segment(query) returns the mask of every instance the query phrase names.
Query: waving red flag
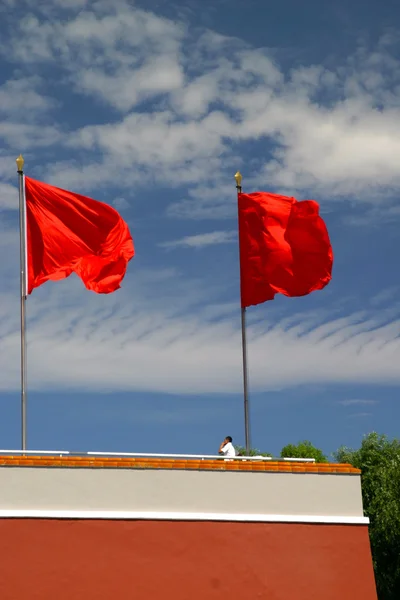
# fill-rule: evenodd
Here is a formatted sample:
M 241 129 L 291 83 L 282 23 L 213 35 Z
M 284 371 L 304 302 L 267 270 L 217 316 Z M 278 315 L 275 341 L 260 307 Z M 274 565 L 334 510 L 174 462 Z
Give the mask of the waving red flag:
M 128 226 L 115 209 L 104 203 L 25 177 L 27 244 L 27 293 L 49 280 L 58 280 L 68 277 L 73 271 L 81 278 L 86 288 L 98 293 L 110 293 L 118 289 L 126 271 L 127 264 L 134 254 L 133 242 Z
M 241 278 L 241 299 L 242 307 L 259 304 L 274 298 L 277 292 L 291 297 L 307 295 L 313 291 L 324 288 L 331 279 L 333 254 L 326 226 L 319 214 L 319 206 L 315 201 L 309 200 L 299 202 L 294 198 L 263 192 L 249 194 L 238 194 L 239 213 L 240 270 Z

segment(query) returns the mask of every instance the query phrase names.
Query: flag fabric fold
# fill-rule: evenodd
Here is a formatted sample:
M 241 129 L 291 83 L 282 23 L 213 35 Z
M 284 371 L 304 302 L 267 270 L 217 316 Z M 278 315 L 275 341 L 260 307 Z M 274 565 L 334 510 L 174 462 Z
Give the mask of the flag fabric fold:
M 134 255 L 133 241 L 127 224 L 115 209 L 108 205 L 90 198 L 40 182 L 25 176 L 26 223 L 27 233 L 27 272 L 28 295 L 35 288 L 50 280 L 54 281 L 64 279 L 74 272 L 81 278 L 86 288 L 97 293 L 110 293 L 118 289 L 126 272 L 127 264 Z
M 238 194 L 240 259 L 241 295 L 242 307 L 260 304 L 268 300 L 272 300 L 277 292 L 292 297 L 305 295 L 325 287 L 331 279 L 333 260 L 333 253 L 326 225 L 320 216 L 318 203 L 312 200 L 298 201 L 293 198 L 265 192 L 255 192 L 253 194 Z

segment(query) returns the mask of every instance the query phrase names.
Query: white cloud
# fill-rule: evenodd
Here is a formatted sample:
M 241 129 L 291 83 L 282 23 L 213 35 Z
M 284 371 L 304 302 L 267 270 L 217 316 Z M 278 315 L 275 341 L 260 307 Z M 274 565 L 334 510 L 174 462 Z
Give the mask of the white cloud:
M 162 247 L 167 248 L 185 247 L 196 248 L 201 248 L 207 246 L 219 244 L 230 243 L 234 241 L 237 235 L 237 231 L 216 231 L 207 233 L 188 236 L 186 236 L 180 239 L 165 242 L 158 244 Z
M 78 84 L 78 89 L 85 93 L 102 99 L 121 111 L 127 111 L 133 107 L 140 101 L 180 88 L 183 81 L 182 69 L 174 58 L 161 56 L 148 59 L 145 64 L 134 70 L 130 65 L 119 69 L 111 75 L 106 73 L 101 69 L 95 70 L 89 68 L 81 72 Z
M 339 403 L 345 406 L 353 406 L 358 405 L 356 406 L 365 405 L 374 405 L 378 403 L 376 400 L 366 399 L 348 399 L 344 400 L 341 400 Z
M 79 85 L 80 80 L 91 73 L 101 76 L 109 75 L 108 80 L 121 83 L 121 75 L 132 75 L 137 68 L 141 68 L 143 64 L 155 60 L 168 61 L 176 57 L 184 30 L 184 26 L 137 8 L 130 7 L 128 3 L 116 1 L 112 3 L 94 2 L 87 10 L 77 12 L 74 18 L 57 17 L 49 21 L 29 12 L 21 19 L 17 20 L 18 36 L 11 39 L 12 51 L 3 43 L 2 50 L 12 62 L 30 63 L 35 62 L 52 62 L 56 60 L 66 71 L 71 73 L 71 81 Z M 146 72 L 150 78 L 149 89 L 160 87 L 159 78 L 154 79 L 154 73 Z M 88 88 L 82 85 L 82 89 L 87 92 L 91 91 L 92 81 L 88 78 Z M 162 80 L 162 87 L 168 87 L 167 72 Z M 162 62 L 159 66 L 166 66 L 167 62 Z M 106 88 L 104 94 L 106 100 L 108 92 Z
M 123 211 L 129 208 L 130 206 L 129 202 L 124 198 L 122 197 L 118 197 L 113 200 L 111 204 L 112 204 L 115 209 L 119 211 Z
M 20 11 L 34 8 L 45 14 L 49 14 L 55 10 L 63 9 L 72 10 L 82 8 L 86 6 L 92 2 L 92 0 L 53 0 L 51 7 L 46 0 L 2 0 L 0 7 L 0 13 L 2 9 L 6 12 L 8 8 L 18 8 Z
M 107 297 L 89 294 L 75 278 L 37 289 L 28 300 L 28 361 L 30 389 L 131 390 L 161 391 L 175 393 L 241 393 L 241 346 L 239 308 L 235 311 L 232 305 L 218 306 L 214 299 L 218 293 L 218 289 L 204 285 L 204 281 L 182 280 L 175 272 L 163 273 L 163 292 L 160 296 L 159 272 L 154 279 L 131 268 L 122 290 Z M 277 319 L 268 305 L 268 319 L 249 321 L 248 331 L 249 347 L 250 387 L 253 392 L 309 383 L 362 383 L 399 384 L 398 364 L 400 357 L 400 320 L 383 311 L 379 313 L 352 314 L 327 321 L 328 310 L 323 317 L 314 313 Z M 2 316 L 0 320 L 0 388 L 4 391 L 18 388 L 19 362 L 18 310 L 12 292 L 1 295 Z
M 236 184 L 234 180 L 234 171 L 231 171 L 229 179 L 222 184 L 213 182 L 213 175 L 211 175 L 211 186 L 207 180 L 207 172 L 203 173 L 204 183 L 188 190 L 183 198 L 179 198 L 174 202 L 170 203 L 167 209 L 167 215 L 176 218 L 222 219 L 228 217 L 235 218 L 237 214 L 237 197 Z
M 8 115 L 12 114 L 20 119 L 24 121 L 28 115 L 31 121 L 33 114 L 47 110 L 54 105 L 54 100 L 38 92 L 37 89 L 44 85 L 42 81 L 39 77 L 29 77 L 21 79 L 10 79 L 0 86 L 0 113 L 4 113 Z
M 364 412 L 360 412 L 358 413 L 354 413 L 347 416 L 347 418 L 364 418 L 373 416 L 372 413 Z
M 0 183 L 0 209 L 6 209 L 17 210 L 19 205 L 18 194 L 18 190 L 13 186 L 9 184 L 4 183 Z
M 372 52 L 361 48 L 341 66 L 331 70 L 322 65 L 298 66 L 285 74 L 269 51 L 247 46 L 239 40 L 222 36 L 215 32 L 191 30 L 182 22 L 166 19 L 121 1 L 113 3 L 95 2 L 72 16 L 45 20 L 30 12 L 14 25 L 9 39 L 5 39 L 2 46 L 3 56 L 29 72 L 30 64 L 55 63 L 65 81 L 69 81 L 75 91 L 122 112 L 113 122 L 102 122 L 60 135 L 56 128 L 21 130 L 17 124 L 3 123 L 0 133 L 13 148 L 26 144 L 54 146 L 63 143 L 73 154 L 85 153 L 85 165 L 69 160 L 58 165 L 65 168 L 61 176 L 66 183 L 84 181 L 87 186 L 114 184 L 118 172 L 120 185 L 147 185 L 149 181 L 171 185 L 202 184 L 205 173 L 211 173 L 209 184 L 220 188 L 241 162 L 247 189 L 269 186 L 299 196 L 352 197 L 359 201 L 380 202 L 400 187 L 397 159 L 400 150 L 399 63 L 396 54 L 398 40 L 385 36 Z M 176 201 L 170 212 L 200 215 L 206 200 L 194 200 L 190 194 L 183 199 L 183 208 Z M 248 159 L 240 147 L 241 142 L 257 142 L 257 158 Z M 37 97 L 31 96 L 31 103 L 41 103 Z M 151 102 L 144 107 L 140 103 L 144 100 Z
M 15 156 L 22 152 L 56 144 L 61 141 L 61 135 L 55 124 L 49 123 L 52 110 L 59 104 L 55 99 L 43 93 L 44 81 L 40 76 L 29 76 L 11 78 L 0 85 L 0 138 L 3 148 L 0 152 L 0 176 L 9 181 L 15 173 L 15 158 L 8 155 L 12 150 Z
M 51 146 L 62 141 L 62 133 L 58 130 L 56 126 L 48 125 L 36 125 L 7 120 L 0 123 L 0 138 L 9 145 L 9 147 L 19 153 L 21 150 L 25 155 L 25 149 L 33 150 L 42 147 Z
M 391 286 L 391 287 L 384 289 L 370 299 L 370 303 L 372 307 L 377 307 L 383 304 L 387 304 L 394 300 L 397 293 L 398 293 L 399 287 L 397 286 Z
M 9 37 L 2 38 L 0 49 L 4 60 L 17 70 L 0 89 L 2 153 L 0 157 L 0 205 L 4 208 L 17 208 L 17 190 L 9 183 L 15 172 L 15 157 L 22 151 L 35 167 L 35 177 L 55 155 L 61 159 L 46 166 L 46 180 L 99 197 L 93 190 L 103 186 L 122 210 L 128 188 L 139 195 L 151 185 L 176 190 L 174 201 L 166 209 L 169 216 L 215 218 L 236 216 L 236 197 L 233 176 L 238 168 L 244 173 L 244 190 L 269 186 L 303 197 L 325 195 L 366 201 L 371 219 L 380 211 L 394 219 L 399 214 L 396 205 L 382 211 L 378 205 L 400 188 L 398 163 L 400 132 L 399 67 L 394 40 L 383 39 L 372 53 L 361 49 L 335 70 L 322 65 L 300 66 L 285 73 L 269 52 L 211 31 L 202 32 L 123 2 L 84 2 L 80 0 L 58 0 L 54 5 L 69 11 L 60 13 L 46 2 L 27 0 L 25 17 L 9 10 Z M 35 291 L 28 301 L 29 389 L 140 390 L 189 393 L 242 391 L 239 304 L 218 301 L 227 290 L 190 278 L 184 280 L 177 269 L 142 272 L 133 260 L 122 290 L 108 298 L 91 295 L 73 278 Z M 323 312 L 276 316 L 269 306 L 262 321 L 259 311 L 249 311 L 248 328 L 251 391 L 309 383 L 350 382 L 399 384 L 400 320 L 393 308 L 335 317 Z M 18 389 L 19 376 L 18 323 L 18 233 L 2 227 L 0 239 L 2 254 L 10 258 L 0 269 L 8 288 L 0 296 L 0 390 Z M 194 247 L 231 241 L 234 233 L 220 230 L 160 243 L 165 246 Z M 91 116 L 90 125 L 79 126 L 81 105 Z M 346 406 L 367 404 L 367 400 L 343 400 Z M 72 122 L 68 120 L 68 101 L 77 111 Z M 373 300 L 373 307 L 386 301 L 383 297 Z M 166 202 L 160 192 L 157 202 Z
M 161 111 L 150 113 L 133 113 L 116 123 L 99 126 L 88 126 L 82 129 L 69 140 L 72 147 L 79 147 L 89 150 L 95 148 L 119 158 L 127 164 L 144 164 L 148 167 L 164 167 L 175 166 L 182 169 L 186 165 L 205 158 L 211 153 L 222 150 L 222 143 L 221 136 L 229 131 L 230 125 L 229 120 L 222 112 L 212 112 L 199 121 L 182 122 L 169 111 Z M 157 176 L 157 171 L 153 170 L 154 175 Z

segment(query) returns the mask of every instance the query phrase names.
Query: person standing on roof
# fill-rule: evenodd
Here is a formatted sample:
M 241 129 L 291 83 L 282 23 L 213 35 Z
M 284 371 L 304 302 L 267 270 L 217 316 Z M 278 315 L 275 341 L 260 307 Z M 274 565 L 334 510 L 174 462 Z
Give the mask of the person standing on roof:
M 221 454 L 225 456 L 226 457 L 232 457 L 236 456 L 236 452 L 234 447 L 232 443 L 232 438 L 231 436 L 227 436 L 221 444 L 219 448 L 219 454 Z

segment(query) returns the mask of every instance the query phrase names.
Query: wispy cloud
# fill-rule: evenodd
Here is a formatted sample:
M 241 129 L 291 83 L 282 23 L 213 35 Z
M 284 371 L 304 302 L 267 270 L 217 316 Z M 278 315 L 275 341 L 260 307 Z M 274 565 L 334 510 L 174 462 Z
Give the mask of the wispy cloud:
M 347 416 L 347 418 L 356 418 L 354 419 L 361 418 L 367 418 L 372 416 L 372 413 L 364 412 L 360 412 L 358 413 L 354 413 Z
M 18 210 L 18 190 L 13 186 L 9 184 L 0 182 L 0 209 Z
M 241 391 L 241 342 L 238 312 L 232 312 L 232 305 L 218 307 L 219 290 L 189 278 L 183 279 L 172 273 L 164 280 L 161 295 L 158 279 L 136 270 L 131 282 L 129 275 L 123 289 L 109 297 L 99 297 L 84 290 L 81 283 L 75 278 L 41 287 L 28 300 L 28 349 L 29 387 L 38 390 L 50 389 L 109 390 L 141 390 L 177 393 L 231 393 Z M 393 384 L 400 383 L 398 364 L 400 357 L 400 317 L 384 313 L 345 314 L 339 319 L 329 320 L 329 310 L 316 314 L 312 312 L 293 316 L 290 322 L 286 318 L 257 321 L 248 325 L 249 357 L 251 390 L 259 391 L 310 383 L 336 383 L 341 382 Z M 0 390 L 17 389 L 19 380 L 19 353 L 18 318 L 13 294 L 1 295 L 0 340 Z
M 113 207 L 119 211 L 123 211 L 129 208 L 130 206 L 129 202 L 124 198 L 122 197 L 117 197 L 111 203 Z
M 394 300 L 397 295 L 399 290 L 399 286 L 391 286 L 391 287 L 384 289 L 380 292 L 371 298 L 370 303 L 372 306 L 377 307 L 381 305 L 390 304 L 390 302 Z
M 367 399 L 345 399 L 347 400 L 342 400 L 338 402 L 344 406 L 353 406 L 370 405 L 374 405 L 378 403 L 378 401 L 377 400 Z
M 208 233 L 186 236 L 181 239 L 160 243 L 159 246 L 170 249 L 180 247 L 200 248 L 212 245 L 228 243 L 234 242 L 237 236 L 237 231 L 215 231 Z

